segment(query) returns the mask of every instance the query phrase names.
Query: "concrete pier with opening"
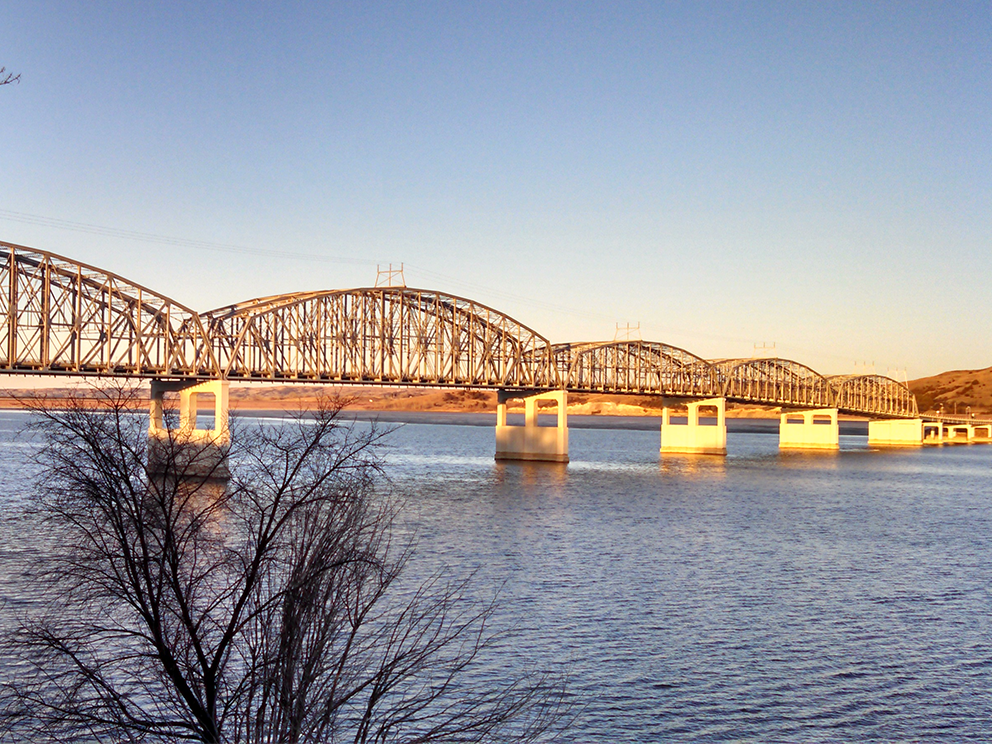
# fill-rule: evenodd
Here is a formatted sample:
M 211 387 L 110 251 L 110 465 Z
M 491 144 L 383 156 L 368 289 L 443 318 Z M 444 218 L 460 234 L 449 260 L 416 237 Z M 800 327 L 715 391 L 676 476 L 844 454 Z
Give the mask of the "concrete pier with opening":
M 839 433 L 838 410 L 833 408 L 782 413 L 780 417 L 779 440 L 779 449 L 828 450 L 839 450 Z
M 689 402 L 687 406 L 687 419 L 685 423 L 672 422 L 671 409 L 667 406 L 663 408 L 662 415 L 660 454 L 694 454 L 725 455 L 727 438 L 726 419 L 726 399 L 721 397 Z
M 535 394 L 511 390 L 499 390 L 497 402 L 496 447 L 495 459 L 557 462 L 568 463 L 567 391 L 560 390 Z M 539 427 L 538 415 L 540 401 L 554 401 L 557 408 L 557 427 Z M 511 400 L 523 400 L 525 412 L 524 426 L 507 424 L 507 403 Z
M 227 465 L 227 457 L 230 445 L 229 414 L 229 382 L 225 380 L 153 380 L 151 384 L 149 432 L 149 470 L 155 473 L 171 463 L 179 475 L 201 477 L 226 478 L 230 475 Z M 202 395 L 213 395 L 213 427 L 209 429 L 197 428 L 198 397 Z M 179 393 L 179 429 L 170 429 L 166 426 L 164 397 L 168 393 Z
M 943 425 L 942 438 L 942 442 L 946 444 L 969 444 L 973 443 L 975 435 L 975 428 L 972 424 L 946 423 Z
M 924 445 L 925 423 L 920 417 L 913 419 L 882 419 L 869 421 L 868 428 L 868 446 L 893 447 L 909 447 L 920 446 Z

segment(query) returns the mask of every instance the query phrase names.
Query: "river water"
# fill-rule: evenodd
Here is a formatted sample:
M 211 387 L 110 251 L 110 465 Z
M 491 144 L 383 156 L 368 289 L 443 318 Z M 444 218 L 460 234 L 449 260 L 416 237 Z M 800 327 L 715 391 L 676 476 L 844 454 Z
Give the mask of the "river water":
M 454 577 L 475 573 L 472 586 L 482 599 L 501 590 L 496 625 L 513 631 L 489 665 L 498 672 L 566 663 L 579 716 L 568 736 L 572 742 L 743 742 L 992 741 L 992 447 L 979 445 L 874 452 L 862 436 L 842 436 L 839 453 L 779 454 L 774 429 L 730 432 L 727 458 L 658 457 L 658 428 L 640 420 L 641 429 L 570 429 L 570 465 L 494 463 L 494 431 L 486 426 L 406 423 L 388 436 L 386 454 L 389 483 L 404 503 L 399 529 L 418 535 L 412 578 L 441 570 Z M 21 414 L 0 412 L 0 593 L 16 604 L 30 595 L 26 567 L 38 549 L 18 513 L 30 497 L 26 455 L 34 445 L 16 433 L 25 420 Z

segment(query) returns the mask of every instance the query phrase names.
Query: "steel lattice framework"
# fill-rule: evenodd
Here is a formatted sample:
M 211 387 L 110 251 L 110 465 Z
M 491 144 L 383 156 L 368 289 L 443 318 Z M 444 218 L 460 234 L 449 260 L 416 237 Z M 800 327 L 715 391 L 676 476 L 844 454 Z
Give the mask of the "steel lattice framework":
M 612 342 L 559 344 L 554 346 L 555 359 L 562 381 L 567 388 L 574 391 L 624 393 L 658 394 L 674 397 L 708 397 L 720 394 L 721 386 L 711 364 L 683 349 L 660 343 L 634 340 Z
M 0 312 L 4 325 L 0 348 L 0 372 L 311 381 L 506 388 L 657 395 L 676 398 L 724 397 L 732 401 L 795 408 L 837 408 L 844 413 L 888 417 L 917 417 L 917 401 L 906 385 L 879 375 L 825 377 L 799 362 L 783 359 L 736 359 L 707 361 L 685 350 L 662 343 L 635 340 L 551 345 L 545 337 L 502 313 L 474 301 L 436 291 L 391 287 L 297 293 L 260 298 L 200 314 L 166 297 L 109 272 L 51 253 L 0 241 Z
M 553 388 L 560 386 L 548 340 L 504 314 L 467 299 L 431 291 L 398 287 L 389 287 L 293 294 L 259 299 L 211 311 L 201 316 L 213 341 L 213 347 L 225 375 L 231 379 L 340 381 L 430 385 Z
M 0 369 L 7 372 L 30 372 L 148 376 L 171 375 L 215 377 L 221 374 L 196 311 L 116 275 L 52 253 L 0 242 L 0 316 L 4 322 L 0 351 Z
M 806 407 L 813 408 L 833 407 L 832 391 L 825 377 L 805 365 L 789 360 L 776 358 L 718 360 L 712 363 L 721 382 L 723 396 L 733 401 L 767 404 L 773 406 Z
M 878 375 L 848 375 L 830 377 L 829 381 L 835 393 L 835 407 L 847 412 L 868 412 L 878 415 L 890 415 L 906 417 L 915 417 L 919 414 L 916 399 L 907 386 L 890 378 Z

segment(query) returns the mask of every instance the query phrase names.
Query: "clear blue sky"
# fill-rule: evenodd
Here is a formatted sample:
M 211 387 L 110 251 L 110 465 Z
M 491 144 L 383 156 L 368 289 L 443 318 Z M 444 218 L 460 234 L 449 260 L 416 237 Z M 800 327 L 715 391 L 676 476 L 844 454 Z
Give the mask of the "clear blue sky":
M 611 339 L 615 322 L 640 322 L 642 338 L 670 342 L 706 357 L 748 356 L 763 342 L 825 373 L 851 372 L 864 361 L 880 372 L 906 368 L 909 377 L 992 364 L 992 3 L 888 3 L 376 3 L 12 2 L 0 4 L 0 64 L 21 75 L 21 83 L 0 88 L 0 239 L 62 253 L 121 274 L 199 310 L 284 291 L 365 286 L 375 283 L 375 263 L 406 262 L 406 283 L 471 297 L 504 311 L 555 341 Z M 129 232 L 179 239 L 159 243 Z

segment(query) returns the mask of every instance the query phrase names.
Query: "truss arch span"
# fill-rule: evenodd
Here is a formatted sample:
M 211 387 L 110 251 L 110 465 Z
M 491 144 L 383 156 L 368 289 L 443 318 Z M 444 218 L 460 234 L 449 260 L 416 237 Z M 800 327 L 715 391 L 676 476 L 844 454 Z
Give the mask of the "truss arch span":
M 430 290 L 396 287 L 382 287 L 298 293 L 261 298 L 201 314 L 224 374 L 231 379 L 337 381 L 466 386 L 507 386 L 527 388 L 560 387 L 549 340 L 503 313 L 471 300 Z
M 727 359 L 712 362 L 720 378 L 724 397 L 736 401 L 776 406 L 812 408 L 834 407 L 833 390 L 824 376 L 807 366 L 791 360 L 778 358 L 759 358 L 755 359 Z
M 710 364 L 701 358 L 683 349 L 662 343 L 637 340 L 558 344 L 554 346 L 555 360 L 563 383 L 572 391 L 593 392 L 652 394 L 674 397 L 707 397 L 720 393 L 719 382 Z
M 197 313 L 173 300 L 112 273 L 57 254 L 0 241 L 0 371 L 143 376 L 177 375 L 199 377 L 217 377 L 220 371 Z
M 885 376 L 872 374 L 868 375 L 843 375 L 830 377 L 829 381 L 835 392 L 836 407 L 843 412 L 871 416 L 888 417 L 914 418 L 919 415 L 916 398 L 907 385 Z

